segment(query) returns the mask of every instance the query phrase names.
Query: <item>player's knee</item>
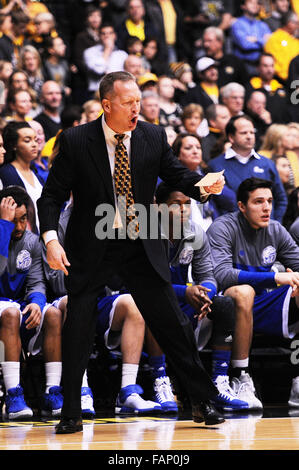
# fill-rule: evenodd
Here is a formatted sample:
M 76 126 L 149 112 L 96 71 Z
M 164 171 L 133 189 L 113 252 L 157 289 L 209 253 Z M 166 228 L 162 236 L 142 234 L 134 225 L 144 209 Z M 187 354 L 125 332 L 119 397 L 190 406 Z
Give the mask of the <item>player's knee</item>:
M 233 286 L 225 291 L 225 296 L 227 296 L 231 297 L 235 300 L 237 308 L 239 306 L 245 306 L 251 308 L 252 308 L 254 302 L 255 292 L 252 286 L 244 284 L 245 285 L 241 285 Z
M 51 308 L 48 308 L 45 314 L 44 321 L 44 329 L 49 329 L 54 330 L 58 332 L 60 332 L 62 327 L 62 314 L 61 310 L 54 307 L 49 307 Z
M 4 326 L 8 328 L 15 327 L 19 328 L 20 324 L 20 316 L 21 314 L 19 309 L 14 307 L 12 307 L 4 310 L 1 315 L 1 327 L 5 327 Z

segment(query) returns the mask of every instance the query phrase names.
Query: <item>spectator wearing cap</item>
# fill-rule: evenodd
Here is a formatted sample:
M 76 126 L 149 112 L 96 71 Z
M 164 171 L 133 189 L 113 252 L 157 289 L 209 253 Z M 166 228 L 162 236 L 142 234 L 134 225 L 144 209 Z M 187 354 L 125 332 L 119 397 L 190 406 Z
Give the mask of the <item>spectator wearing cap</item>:
M 267 40 L 271 34 L 271 31 L 268 25 L 263 21 L 257 18 L 261 10 L 261 2 L 258 0 L 241 0 L 241 8 L 244 14 L 235 21 L 231 28 L 231 34 L 233 46 L 233 53 L 245 63 L 248 72 L 251 76 L 255 74 L 256 70 L 256 64 Z
M 176 102 L 181 104 L 181 101 L 186 94 L 190 90 L 196 86 L 196 84 L 193 79 L 193 72 L 192 68 L 189 63 L 181 61 L 182 62 L 175 62 L 170 65 L 170 71 L 173 75 L 173 82 L 175 89 L 175 93 L 174 98 Z
M 198 74 L 199 80 L 199 84 L 197 85 L 188 92 L 182 100 L 182 105 L 185 106 L 190 103 L 197 103 L 201 105 L 204 109 L 210 105 L 214 103 L 218 103 L 219 97 L 218 76 L 219 78 L 218 68 L 218 64 L 214 59 L 207 57 L 201 57 L 197 62 L 196 66 L 196 70 Z
M 142 75 L 138 78 L 137 83 L 139 87 L 142 92 L 146 91 L 150 91 L 157 92 L 157 89 L 158 79 L 157 75 L 149 72 L 146 72 L 146 73 Z
M 209 57 L 217 61 L 219 65 L 218 69 L 219 75 L 218 82 L 218 86 L 221 87 L 231 82 L 246 83 L 249 78 L 245 67 L 243 61 L 234 55 L 230 54 L 224 52 L 225 36 L 223 31 L 220 27 L 210 26 L 204 30 L 202 40 L 203 52 L 203 56 Z

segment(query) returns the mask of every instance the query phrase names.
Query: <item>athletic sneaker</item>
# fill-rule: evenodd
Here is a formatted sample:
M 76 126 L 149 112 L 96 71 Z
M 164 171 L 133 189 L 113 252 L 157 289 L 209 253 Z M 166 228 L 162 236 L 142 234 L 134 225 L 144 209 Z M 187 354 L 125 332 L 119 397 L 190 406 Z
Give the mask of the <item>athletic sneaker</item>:
M 295 377 L 297 378 L 293 378 L 292 383 L 288 404 L 290 407 L 294 407 L 298 408 L 299 406 L 299 377 Z
M 151 401 L 146 401 L 140 396 L 143 392 L 142 388 L 138 385 L 128 385 L 120 390 L 116 401 L 115 412 L 117 414 L 134 414 L 132 415 L 140 414 L 144 414 L 156 412 L 161 412 L 161 407 L 158 403 Z
M 155 379 L 154 386 L 154 400 L 161 405 L 162 411 L 168 413 L 178 413 L 178 407 L 173 394 L 171 385 L 169 377 L 163 376 Z
M 63 403 L 62 388 L 59 386 L 52 386 L 49 390 L 49 392 L 44 394 L 42 398 L 42 402 L 41 411 L 42 416 L 60 417 Z
M 81 407 L 82 417 L 88 418 L 92 418 L 95 416 L 95 412 L 93 404 L 93 394 L 91 388 L 87 387 L 81 387 Z
M 224 375 L 218 375 L 214 381 L 219 393 L 212 401 L 215 407 L 219 408 L 223 410 L 235 411 L 239 410 L 248 409 L 248 403 L 239 399 L 236 395 L 232 389 L 229 384 L 229 380 L 228 376 Z
M 239 378 L 233 377 L 231 382 L 231 386 L 234 392 L 238 399 L 244 401 L 248 403 L 248 409 L 258 410 L 263 408 L 262 402 L 257 398 L 254 385 L 252 379 L 249 374 L 244 371 L 242 371 Z
M 13 420 L 21 418 L 23 419 L 33 417 L 33 411 L 27 405 L 24 398 L 23 388 L 19 385 L 16 387 L 12 388 L 7 391 L 7 395 L 5 397 L 5 418 L 8 418 L 9 420 Z

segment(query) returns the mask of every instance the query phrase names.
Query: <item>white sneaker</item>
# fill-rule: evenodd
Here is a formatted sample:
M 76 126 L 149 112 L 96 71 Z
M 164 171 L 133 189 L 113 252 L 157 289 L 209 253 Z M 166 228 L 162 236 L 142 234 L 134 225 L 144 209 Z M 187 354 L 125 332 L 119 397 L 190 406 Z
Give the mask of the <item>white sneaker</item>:
M 215 406 L 224 410 L 230 410 L 234 411 L 239 410 L 248 409 L 248 403 L 240 399 L 235 393 L 229 384 L 229 380 L 228 376 L 218 375 L 214 381 L 219 393 L 212 401 Z
M 157 403 L 149 400 L 145 400 L 139 395 L 143 393 L 142 389 L 139 385 L 130 385 L 121 389 L 119 393 L 116 401 L 115 412 L 117 414 L 133 414 L 131 415 L 150 413 L 160 411 L 161 413 L 161 406 Z
M 292 383 L 288 404 L 290 407 L 294 407 L 299 408 L 299 377 L 295 377 L 297 378 L 293 378 Z
M 82 417 L 91 418 L 95 416 L 95 412 L 93 404 L 93 397 L 92 390 L 88 387 L 81 387 L 81 409 Z
M 170 413 L 178 413 L 178 407 L 173 394 L 171 385 L 169 377 L 163 376 L 155 379 L 154 386 L 154 397 L 155 401 L 161 405 L 163 412 Z
M 249 374 L 243 371 L 242 371 L 239 379 L 233 376 L 231 383 L 231 387 L 238 399 L 248 403 L 248 409 L 254 410 L 263 409 L 262 403 L 257 397 L 255 393 L 255 388 L 252 380 Z

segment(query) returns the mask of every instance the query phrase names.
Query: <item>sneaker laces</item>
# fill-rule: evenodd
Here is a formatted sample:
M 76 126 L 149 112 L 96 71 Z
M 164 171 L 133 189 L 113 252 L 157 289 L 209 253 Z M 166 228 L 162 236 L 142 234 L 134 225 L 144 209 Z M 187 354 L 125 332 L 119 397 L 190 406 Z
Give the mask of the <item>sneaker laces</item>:
M 236 397 L 236 395 L 232 388 L 231 388 L 229 384 L 229 380 L 228 376 L 218 376 L 215 381 L 217 389 L 218 389 L 219 393 L 219 395 L 229 400 L 234 400 Z
M 156 378 L 154 388 L 157 398 L 160 402 L 170 401 L 174 401 L 174 396 L 171 387 L 169 377 Z

